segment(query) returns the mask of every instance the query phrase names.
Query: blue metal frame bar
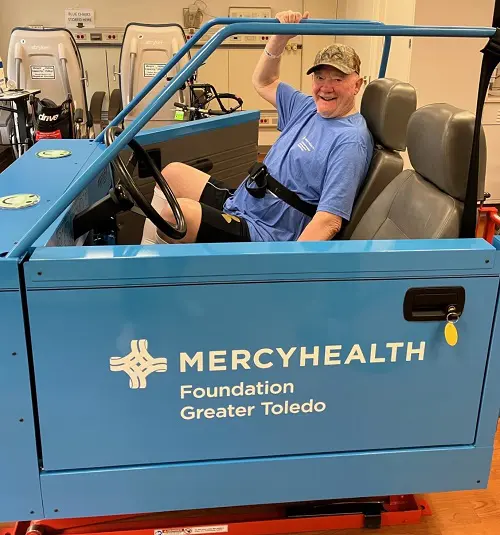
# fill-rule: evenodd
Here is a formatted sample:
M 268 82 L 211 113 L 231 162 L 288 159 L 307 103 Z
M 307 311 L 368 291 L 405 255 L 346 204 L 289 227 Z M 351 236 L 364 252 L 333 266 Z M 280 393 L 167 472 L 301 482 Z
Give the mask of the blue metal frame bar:
M 381 62 L 379 70 L 379 78 L 381 78 L 385 77 L 388 62 L 390 53 L 390 51 L 392 40 L 391 36 L 386 36 L 384 43 L 384 46 L 382 54 Z
M 108 128 L 119 125 L 136 105 L 141 102 L 146 95 L 155 87 L 193 46 L 207 33 L 210 28 L 217 25 L 228 25 L 238 23 L 279 23 L 278 19 L 256 18 L 258 19 L 246 18 L 230 18 L 226 17 L 213 19 L 205 24 L 195 33 L 191 39 L 187 41 L 179 51 L 152 79 L 133 99 L 109 124 L 96 138 L 97 143 L 104 140 L 105 133 Z M 359 24 L 384 25 L 384 23 L 376 21 L 349 19 L 334 20 L 324 19 L 307 19 L 307 23 L 346 24 Z M 384 51 L 380 66 L 379 77 L 385 76 L 391 43 L 391 37 L 386 35 L 384 45 Z
M 488 38 L 495 34 L 496 29 L 492 27 L 446 27 L 424 26 L 385 25 L 379 26 L 364 24 L 307 24 L 277 24 L 271 23 L 235 23 L 222 29 L 209 39 L 194 58 L 180 71 L 164 89 L 111 145 L 105 149 L 92 165 L 87 168 L 67 189 L 45 214 L 8 253 L 7 257 L 20 257 L 27 252 L 34 242 L 64 211 L 70 204 L 119 153 L 139 131 L 178 90 L 193 73 L 225 39 L 235 34 L 318 35 L 333 35 L 400 36 Z

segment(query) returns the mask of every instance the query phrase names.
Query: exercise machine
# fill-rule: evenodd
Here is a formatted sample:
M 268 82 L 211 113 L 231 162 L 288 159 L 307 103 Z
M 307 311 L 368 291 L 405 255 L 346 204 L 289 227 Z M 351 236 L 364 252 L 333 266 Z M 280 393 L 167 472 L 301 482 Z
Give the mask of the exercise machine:
M 147 24 L 134 22 L 128 24 L 125 29 L 120 55 L 120 61 L 119 76 L 122 107 L 125 107 L 132 102 L 134 98 L 162 69 L 179 51 L 186 41 L 183 28 L 177 24 Z M 176 120 L 174 103 L 177 99 L 182 103 L 190 104 L 190 94 L 185 83 L 173 98 L 168 101 L 164 105 L 150 121 L 148 127 L 157 127 L 169 124 Z M 158 95 L 189 60 L 191 55 L 186 55 L 177 61 L 174 69 L 166 74 L 161 84 L 156 84 L 151 93 L 152 97 Z M 142 113 L 146 103 L 142 102 L 130 109 L 130 113 L 124 118 L 125 126 Z
M 295 26 L 265 19 L 213 19 L 197 33 L 95 140 L 41 140 L 0 176 L 0 310 L 3 345 L 0 362 L 0 423 L 4 432 L 0 450 L 0 475 L 8 492 L 0 504 L 0 521 L 19 521 L 14 533 L 92 532 L 155 530 L 155 534 L 244 532 L 245 513 L 239 509 L 232 525 L 227 508 L 265 507 L 261 515 L 255 533 L 327 528 L 340 500 L 364 498 L 373 505 L 355 519 L 373 528 L 402 511 L 418 520 L 426 504 L 408 495 L 487 487 L 499 408 L 500 355 L 498 306 L 500 240 L 476 238 L 477 202 L 484 174 L 485 146 L 480 121 L 487 82 L 499 60 L 500 5 L 492 27 L 404 26 L 355 21 L 306 20 Z M 142 140 L 161 142 L 254 120 L 256 112 L 247 111 L 140 132 L 225 38 L 238 34 L 429 36 L 486 39 L 476 116 L 443 103 L 416 108 L 411 87 L 384 80 L 384 59 L 375 94 L 392 84 L 406 95 L 407 137 L 389 140 L 384 128 L 376 133 L 389 152 L 407 145 L 415 166 L 409 171 L 394 170 L 346 239 L 315 243 L 243 243 L 140 246 L 95 240 L 108 214 L 137 209 L 170 237 L 181 238 L 187 230 L 182 211 Z M 119 127 L 123 118 L 213 24 L 225 25 L 123 131 Z M 176 224 L 166 223 L 134 185 L 125 148 L 148 168 L 174 210 Z M 180 518 L 204 510 L 214 511 L 211 521 Z M 176 512 L 176 521 L 155 514 Z M 425 130 L 429 135 L 419 141 L 414 134 Z
M 6 92 L 6 97 L 14 93 L 9 106 L 12 111 L 3 106 L 3 132 L 2 137 L 9 140 L 14 149 L 16 157 L 20 157 L 28 148 L 41 139 L 93 138 L 95 134 L 94 123 L 88 104 L 86 88 L 87 76 L 77 45 L 71 32 L 64 28 L 49 28 L 37 29 L 22 27 L 12 29 L 9 44 L 7 67 L 7 76 L 13 91 Z M 104 92 L 100 91 L 92 95 L 91 106 L 100 113 Z M 28 96 L 20 107 L 17 101 L 19 91 Z

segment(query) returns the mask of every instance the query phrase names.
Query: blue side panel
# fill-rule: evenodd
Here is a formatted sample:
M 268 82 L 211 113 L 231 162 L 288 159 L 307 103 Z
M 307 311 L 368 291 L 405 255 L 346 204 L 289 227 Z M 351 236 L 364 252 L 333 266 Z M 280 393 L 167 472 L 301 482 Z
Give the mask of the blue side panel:
M 13 259 L 0 258 L 0 291 L 5 290 L 14 290 L 19 291 L 20 284 L 19 281 L 19 273 L 18 269 L 17 260 Z
M 323 278 L 362 279 L 432 276 L 498 275 L 499 266 L 495 249 L 482 239 L 461 239 L 457 240 L 439 240 L 439 250 L 433 240 L 299 242 L 235 243 L 137 246 L 37 248 L 26 266 L 26 281 L 28 288 L 41 288 L 77 286 L 102 287 L 104 280 L 108 286 L 225 281 L 257 281 Z
M 44 516 L 42 504 L 31 392 L 27 351 L 21 301 L 19 289 L 4 290 L 0 288 L 0 338 L 2 342 L 0 349 L 0 480 L 1 489 L 0 496 L 0 522 L 27 520 Z M 0 282 L 3 286 L 3 275 L 10 271 L 10 281 L 18 276 L 18 266 L 14 260 L 0 259 L 2 278 Z
M 43 474 L 41 478 L 47 517 L 78 517 L 82 516 L 165 511 L 286 502 L 298 500 L 316 500 L 399 494 L 426 493 L 486 487 L 493 448 L 457 448 L 452 449 L 373 453 L 259 460 L 242 462 L 226 462 L 196 463 L 184 465 L 82 472 Z M 380 407 L 381 418 L 386 414 L 385 407 Z M 258 439 L 265 440 L 265 435 L 259 435 Z
M 498 277 L 454 278 L 368 281 L 264 282 L 253 284 L 199 284 L 172 286 L 28 291 L 28 298 L 45 470 L 52 470 L 317 453 L 474 444 L 498 286 Z M 403 305 L 408 288 L 457 286 L 465 288 L 466 307 L 458 325 L 460 344 L 451 348 L 444 339 L 444 322 L 407 322 L 403 316 Z M 47 337 L 47 325 L 54 326 L 53 335 Z
M 40 203 L 30 208 L 16 210 L 0 210 L 0 253 L 9 251 L 46 212 L 57 200 L 88 162 L 89 158 L 96 148 L 96 144 L 87 140 L 41 140 L 24 155 L 16 161 L 0 175 L 0 197 L 20 193 L 33 193 L 40 196 Z M 71 151 L 71 155 L 67 157 L 58 159 L 44 159 L 37 157 L 37 153 L 46 149 L 62 149 Z
M 73 202 L 57 220 L 34 243 L 34 247 L 38 247 L 47 246 L 52 247 L 71 246 L 75 245 L 73 229 L 73 220 L 75 215 L 87 208 L 94 203 L 107 195 L 112 185 L 112 178 L 111 169 L 108 165 L 97 175 L 87 188 L 82 191 Z M 100 154 L 106 148 L 102 145 L 97 145 L 87 160 L 86 166 L 90 165 Z M 84 242 L 86 235 L 77 239 L 76 245 Z M 80 173 L 76 173 L 70 182 L 76 180 Z
M 260 111 L 244 111 L 233 113 L 225 116 L 213 117 L 201 120 L 184 122 L 158 128 L 146 129 L 138 133 L 135 139 L 144 146 L 155 144 L 181 137 L 238 125 L 249 122 L 258 121 L 260 117 Z
M 476 444 L 486 446 L 490 445 L 493 441 L 497 432 L 498 416 L 500 412 L 500 329 L 500 292 L 499 294 L 492 333 L 491 345 L 489 354 L 488 371 L 485 380 L 481 413 L 482 415 L 480 424 L 478 430 Z M 500 238 L 498 235 L 494 240 L 493 244 L 497 251 L 497 261 L 500 265 Z
M 52 140 L 39 142 L 0 175 L 0 197 L 18 193 L 34 193 L 40 196 L 40 203 L 30 208 L 16 210 L 0 210 L 0 253 L 5 253 L 11 250 L 56 201 L 68 187 L 101 153 L 105 147 L 88 140 Z M 50 246 L 73 245 L 72 222 L 74 215 L 107 194 L 111 186 L 111 170 L 107 166 L 89 185 L 35 243 L 35 246 L 49 245 Z M 44 159 L 37 157 L 37 153 L 48 148 L 70 150 L 72 155 L 59 159 Z

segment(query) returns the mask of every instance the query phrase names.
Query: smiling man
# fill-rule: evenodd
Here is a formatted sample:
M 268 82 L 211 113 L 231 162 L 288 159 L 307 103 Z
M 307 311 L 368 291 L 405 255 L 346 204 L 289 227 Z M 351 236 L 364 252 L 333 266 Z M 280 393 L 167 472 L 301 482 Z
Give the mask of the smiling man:
M 312 95 L 308 96 L 280 80 L 280 64 L 283 52 L 291 36 L 277 35 L 268 40 L 251 79 L 258 94 L 277 109 L 280 135 L 261 165 L 256 165 L 248 177 L 234 193 L 226 189 L 223 184 L 208 175 L 181 163 L 169 164 L 163 171 L 183 210 L 188 228 L 184 242 L 271 241 L 316 241 L 331 240 L 340 231 L 343 221 L 349 220 L 356 195 L 367 173 L 373 152 L 373 140 L 364 119 L 355 106 L 355 98 L 361 88 L 360 59 L 352 48 L 341 44 L 332 44 L 317 53 L 314 63 L 307 72 L 312 78 Z M 144 230 L 143 243 L 176 243 L 159 232 L 147 221 Z M 298 23 L 309 15 L 290 11 L 277 13 L 276 18 L 282 23 Z M 157 210 L 162 207 L 162 216 L 173 223 L 173 216 L 157 187 L 153 201 Z

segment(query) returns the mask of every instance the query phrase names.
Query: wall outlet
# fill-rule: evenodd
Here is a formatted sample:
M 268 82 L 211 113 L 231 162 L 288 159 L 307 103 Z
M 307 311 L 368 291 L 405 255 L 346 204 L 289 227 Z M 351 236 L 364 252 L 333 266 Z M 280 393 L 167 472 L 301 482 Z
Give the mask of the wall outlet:
M 229 17 L 242 18 L 242 17 L 255 18 L 271 18 L 272 16 L 271 8 L 261 7 L 229 7 Z

